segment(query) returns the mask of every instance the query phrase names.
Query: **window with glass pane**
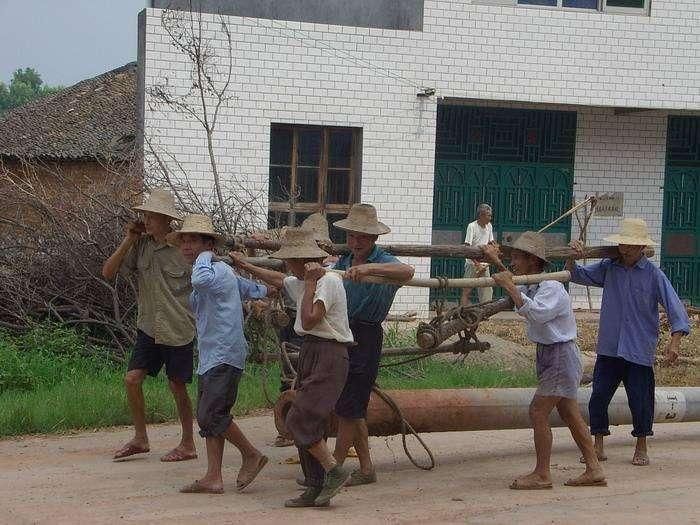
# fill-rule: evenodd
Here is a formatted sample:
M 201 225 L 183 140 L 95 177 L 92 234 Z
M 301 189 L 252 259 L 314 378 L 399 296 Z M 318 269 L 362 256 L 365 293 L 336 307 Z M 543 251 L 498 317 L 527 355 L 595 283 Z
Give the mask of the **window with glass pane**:
M 527 5 L 532 5 L 547 6 L 556 7 L 557 5 L 557 0 L 518 0 L 518 4 Z
M 351 205 L 356 202 L 359 195 L 361 136 L 361 130 L 356 128 L 344 128 L 274 124 L 271 130 L 268 227 L 275 228 L 285 225 L 299 225 L 309 214 L 320 211 L 337 220 L 346 216 Z
M 598 0 L 562 0 L 562 7 L 577 8 L 594 9 L 598 9 Z
M 634 8 L 641 9 L 645 8 L 645 0 L 607 0 L 606 4 L 608 8 L 609 7 Z

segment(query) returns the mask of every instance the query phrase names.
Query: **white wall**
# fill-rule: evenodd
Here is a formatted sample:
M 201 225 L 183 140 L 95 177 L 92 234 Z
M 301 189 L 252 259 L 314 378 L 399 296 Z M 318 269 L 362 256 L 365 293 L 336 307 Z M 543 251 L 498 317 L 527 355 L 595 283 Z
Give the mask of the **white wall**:
M 394 230 L 383 242 L 427 243 L 431 241 L 436 102 L 415 97 L 420 86 L 434 86 L 442 96 L 488 100 L 587 105 L 700 109 L 700 57 L 698 53 L 700 2 L 693 0 L 653 0 L 652 17 L 476 5 L 467 1 L 426 0 L 424 32 L 397 31 L 226 17 L 233 36 L 234 76 L 231 89 L 238 98 L 224 109 L 216 139 L 220 165 L 229 180 L 237 180 L 262 196 L 262 206 L 266 206 L 270 126 L 271 122 L 363 127 L 362 201 L 376 204 L 382 220 Z M 576 168 L 576 195 L 596 190 L 626 191 L 626 213 L 647 215 L 658 238 L 665 127 L 663 114 L 614 116 L 611 109 L 579 108 Z M 146 96 L 145 133 L 158 148 L 174 154 L 201 192 L 210 193 L 211 185 L 202 132 L 192 120 L 172 111 L 152 107 Z M 145 87 L 168 81 L 169 85 L 184 94 L 191 84 L 187 59 L 173 48 L 161 26 L 160 11 L 148 9 L 146 24 Z M 427 309 L 427 290 L 401 289 L 396 310 Z M 207 32 L 221 56 L 227 48 L 215 17 L 206 14 Z M 591 240 L 598 240 L 613 222 L 595 221 Z M 422 277 L 429 273 L 428 260 L 408 260 Z

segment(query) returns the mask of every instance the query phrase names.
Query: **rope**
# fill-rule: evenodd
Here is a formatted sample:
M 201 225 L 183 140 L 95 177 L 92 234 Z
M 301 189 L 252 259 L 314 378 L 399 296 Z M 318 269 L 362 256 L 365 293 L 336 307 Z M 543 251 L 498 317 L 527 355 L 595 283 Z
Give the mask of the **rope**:
M 384 392 L 375 384 L 373 390 L 395 413 L 401 420 L 402 443 L 405 454 L 414 466 L 423 470 L 432 470 L 436 465 L 434 455 L 429 447 L 406 419 L 401 410 L 392 398 Z M 407 433 L 415 437 L 426 452 L 431 463 L 427 466 L 419 464 L 410 453 L 406 441 Z

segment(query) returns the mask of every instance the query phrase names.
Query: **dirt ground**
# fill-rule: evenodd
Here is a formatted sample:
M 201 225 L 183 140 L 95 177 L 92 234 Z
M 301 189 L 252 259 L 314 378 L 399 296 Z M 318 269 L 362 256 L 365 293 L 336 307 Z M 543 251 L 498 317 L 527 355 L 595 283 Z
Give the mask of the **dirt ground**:
M 439 464 L 432 472 L 421 471 L 412 466 L 403 454 L 399 438 L 373 438 L 371 444 L 379 475 L 379 484 L 344 489 L 333 501 L 330 509 L 283 509 L 283 500 L 298 493 L 294 480 L 299 466 L 281 463 L 292 454 L 292 449 L 263 447 L 271 462 L 244 494 L 235 493 L 234 483 L 239 461 L 231 448 L 226 448 L 225 495 L 180 495 L 178 488 L 203 474 L 205 466 L 203 443 L 199 440 L 200 459 L 176 464 L 160 464 L 158 457 L 177 441 L 178 427 L 170 424 L 150 428 L 152 454 L 121 463 L 111 462 L 109 454 L 131 435 L 129 429 L 50 437 L 37 437 L 0 441 L 0 523 L 14 524 L 47 523 L 55 524 L 152 523 L 157 524 L 248 523 L 514 523 L 600 524 L 613 523 L 700 523 L 698 474 L 700 423 L 658 425 L 650 449 L 652 464 L 648 467 L 631 466 L 632 441 L 627 426 L 615 429 L 609 443 L 606 471 L 610 482 L 607 488 L 567 488 L 561 484 L 579 471 L 578 454 L 566 430 L 555 429 L 553 462 L 554 490 L 518 492 L 506 488 L 514 476 L 529 471 L 533 460 L 530 430 L 518 430 L 424 435 Z M 268 442 L 274 436 L 272 418 L 268 415 L 241 419 L 241 426 L 257 444 Z

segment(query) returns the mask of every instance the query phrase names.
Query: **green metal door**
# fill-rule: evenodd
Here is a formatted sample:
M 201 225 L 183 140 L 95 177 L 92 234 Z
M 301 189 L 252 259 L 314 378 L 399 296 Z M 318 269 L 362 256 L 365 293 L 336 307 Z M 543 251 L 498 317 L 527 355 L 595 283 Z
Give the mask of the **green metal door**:
M 667 160 L 665 177 L 661 261 L 661 266 L 682 298 L 695 305 L 700 304 L 700 248 L 697 243 L 700 238 L 700 117 L 669 117 L 667 148 Z
M 572 205 L 576 113 L 534 110 L 524 110 L 440 105 L 438 109 L 436 160 L 434 188 L 433 243 L 461 243 L 468 223 L 474 220 L 476 207 L 483 202 L 492 205 L 494 229 L 499 242 L 509 243 L 519 232 L 540 228 L 558 217 Z M 433 258 L 430 275 L 456 277 L 463 275 L 464 260 Z M 558 237 L 558 243 L 569 240 L 571 220 L 565 220 L 548 230 L 549 235 Z M 459 290 L 451 290 L 444 298 L 451 302 L 458 301 Z

